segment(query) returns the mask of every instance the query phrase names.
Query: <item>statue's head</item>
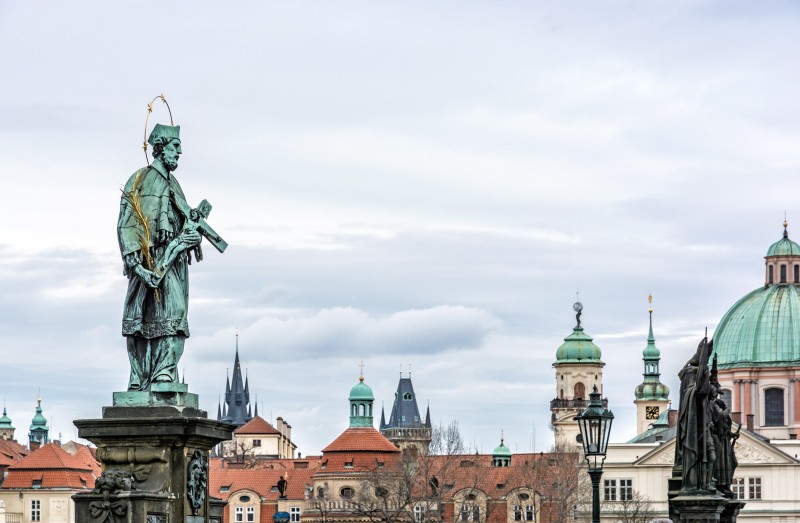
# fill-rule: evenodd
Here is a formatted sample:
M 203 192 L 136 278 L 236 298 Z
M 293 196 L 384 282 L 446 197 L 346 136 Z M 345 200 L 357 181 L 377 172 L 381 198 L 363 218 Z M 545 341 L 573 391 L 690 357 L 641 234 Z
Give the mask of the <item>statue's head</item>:
M 165 126 L 157 123 L 147 140 L 153 148 L 152 154 L 154 159 L 159 159 L 164 166 L 171 172 L 177 169 L 179 157 L 182 154 L 180 136 L 179 138 L 180 126 Z

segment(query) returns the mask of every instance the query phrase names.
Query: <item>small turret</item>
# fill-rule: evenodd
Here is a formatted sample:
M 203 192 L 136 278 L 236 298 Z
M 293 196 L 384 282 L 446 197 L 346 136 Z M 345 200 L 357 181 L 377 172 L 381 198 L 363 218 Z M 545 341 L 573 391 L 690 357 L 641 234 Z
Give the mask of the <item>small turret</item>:
M 501 440 L 500 445 L 493 450 L 492 457 L 492 467 L 509 467 L 511 463 L 512 453 L 510 449 L 504 444 L 504 438 L 501 430 Z
M 13 427 L 11 419 L 7 415 L 6 407 L 4 405 L 3 411 L 3 415 L 0 419 L 0 438 L 7 440 L 13 440 L 14 438 L 15 427 Z
M 42 402 L 41 398 L 37 398 L 37 402 L 36 411 L 29 429 L 29 448 L 32 450 L 50 442 L 49 435 L 49 429 L 47 426 L 47 421 L 42 412 L 41 403 Z

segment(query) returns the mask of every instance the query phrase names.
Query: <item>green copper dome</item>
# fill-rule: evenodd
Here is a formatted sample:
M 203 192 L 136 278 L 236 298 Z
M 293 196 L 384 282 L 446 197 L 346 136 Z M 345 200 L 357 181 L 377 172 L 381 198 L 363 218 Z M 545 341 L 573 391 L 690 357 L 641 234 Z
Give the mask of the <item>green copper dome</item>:
M 505 445 L 502 439 L 500 445 L 493 450 L 492 455 L 494 457 L 511 457 L 512 453 L 510 449 Z
M 714 335 L 714 351 L 718 357 L 719 368 L 748 367 L 774 367 L 800 363 L 800 294 L 796 285 L 771 285 L 754 290 L 739 300 L 722 318 Z
M 357 384 L 351 389 L 349 399 L 351 401 L 374 401 L 374 397 L 372 389 L 364 383 L 364 379 L 362 375 L 359 380 L 359 383 Z
M 3 410 L 3 415 L 0 419 L 0 429 L 15 429 L 13 428 L 11 419 L 7 416 L 7 412 L 5 406 Z
M 556 364 L 569 363 L 601 363 L 601 349 L 595 344 L 594 344 L 591 337 L 585 333 L 582 327 L 576 326 L 571 334 L 564 339 L 564 343 L 557 349 L 556 360 Z
M 29 431 L 42 430 L 48 430 L 46 418 L 42 415 L 41 400 L 42 399 L 38 399 L 37 402 L 36 412 L 32 420 Z
M 800 245 L 789 239 L 786 229 L 784 232 L 784 237 L 770 246 L 767 252 L 766 256 L 796 256 L 800 255 Z

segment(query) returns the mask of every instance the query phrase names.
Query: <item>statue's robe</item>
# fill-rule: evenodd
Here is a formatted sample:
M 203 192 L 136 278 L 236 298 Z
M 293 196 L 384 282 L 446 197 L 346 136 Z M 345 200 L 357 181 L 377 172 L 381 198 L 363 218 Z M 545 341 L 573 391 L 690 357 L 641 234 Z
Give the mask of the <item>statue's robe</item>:
M 144 263 L 140 238 L 143 234 L 143 227 L 136 218 L 131 203 L 123 196 L 121 201 L 118 225 L 118 237 L 125 273 L 129 280 L 123 311 L 122 334 L 127 338 L 131 369 L 129 390 L 148 390 L 152 382 L 178 382 L 177 364 L 183 351 L 184 340 L 189 336 L 187 316 L 189 288 L 188 277 L 189 252 L 181 251 L 167 269 L 158 287 L 158 294 L 132 272 L 135 265 Z M 176 180 L 157 159 L 151 166 L 140 169 L 130 177 L 123 190 L 129 195 L 138 176 L 142 177 L 138 185 L 142 214 L 146 217 L 150 232 L 151 256 L 156 266 L 167 246 L 182 230 L 185 218 L 174 203 L 173 198 L 185 199 L 182 189 Z

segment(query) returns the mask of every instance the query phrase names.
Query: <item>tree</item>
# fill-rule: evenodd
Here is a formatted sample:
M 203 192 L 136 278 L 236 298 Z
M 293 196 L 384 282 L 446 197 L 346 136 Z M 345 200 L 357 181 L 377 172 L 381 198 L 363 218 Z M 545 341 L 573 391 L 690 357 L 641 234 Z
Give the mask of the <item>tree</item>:
M 613 515 L 622 523 L 646 523 L 655 518 L 655 510 L 651 501 L 647 496 L 645 496 L 634 490 L 631 495 L 626 495 L 619 500 L 611 503 Z

